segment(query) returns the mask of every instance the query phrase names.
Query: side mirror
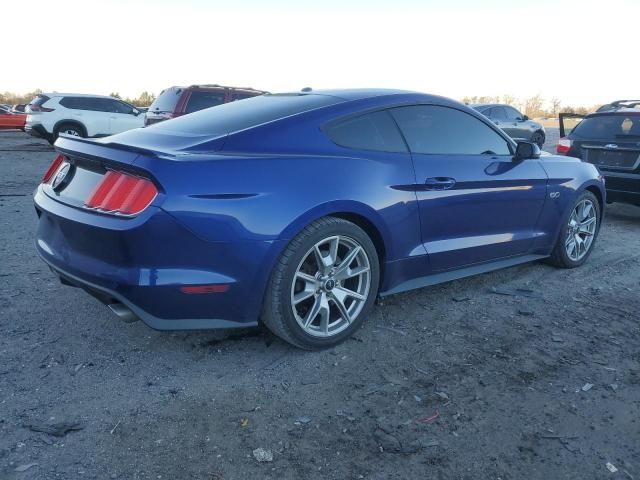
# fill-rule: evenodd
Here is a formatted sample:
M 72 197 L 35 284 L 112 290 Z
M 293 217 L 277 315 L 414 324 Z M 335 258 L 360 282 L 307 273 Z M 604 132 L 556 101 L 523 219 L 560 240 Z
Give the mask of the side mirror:
M 132 111 L 132 114 L 135 116 L 139 116 L 141 112 L 141 111 L 134 108 Z
M 529 159 L 536 159 L 540 158 L 541 153 L 540 149 L 536 143 L 524 141 L 519 141 L 517 144 L 516 151 L 513 160 L 518 161 Z
M 522 120 L 523 121 L 528 121 L 529 119 L 530 118 L 526 115 L 523 115 Z

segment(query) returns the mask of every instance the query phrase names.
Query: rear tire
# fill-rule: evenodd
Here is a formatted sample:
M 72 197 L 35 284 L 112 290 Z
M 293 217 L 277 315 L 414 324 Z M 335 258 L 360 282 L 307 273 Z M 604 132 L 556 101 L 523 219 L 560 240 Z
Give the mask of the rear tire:
M 358 329 L 371 309 L 377 296 L 380 273 L 378 255 L 371 239 L 360 227 L 343 219 L 332 217 L 324 217 L 310 224 L 289 243 L 273 270 L 264 301 L 262 320 L 266 327 L 283 340 L 298 347 L 310 350 L 331 347 L 343 341 Z
M 60 134 L 65 134 L 73 136 L 81 137 L 83 138 L 87 136 L 85 129 L 81 126 L 77 124 L 73 123 L 64 123 L 58 126 L 54 134 L 54 142 Z
M 550 259 L 552 264 L 560 268 L 574 268 L 583 264 L 591 254 L 599 232 L 601 217 L 601 207 L 595 195 L 589 191 L 583 191 L 564 217 L 563 225 Z

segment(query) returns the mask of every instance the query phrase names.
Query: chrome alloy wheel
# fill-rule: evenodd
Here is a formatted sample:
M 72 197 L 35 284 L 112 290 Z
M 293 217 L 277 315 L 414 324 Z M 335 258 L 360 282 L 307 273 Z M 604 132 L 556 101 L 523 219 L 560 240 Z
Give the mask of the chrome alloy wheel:
M 577 204 L 572 213 L 569 219 L 565 244 L 566 253 L 571 260 L 577 261 L 583 258 L 589 250 L 594 240 L 597 226 L 597 211 L 592 201 L 588 199 L 584 199 Z
M 369 259 L 364 248 L 355 240 L 346 236 L 332 236 L 317 242 L 303 257 L 297 268 L 291 287 L 291 304 L 294 316 L 299 325 L 307 334 L 317 337 L 331 337 L 346 329 L 360 314 L 370 293 L 371 281 L 371 268 Z

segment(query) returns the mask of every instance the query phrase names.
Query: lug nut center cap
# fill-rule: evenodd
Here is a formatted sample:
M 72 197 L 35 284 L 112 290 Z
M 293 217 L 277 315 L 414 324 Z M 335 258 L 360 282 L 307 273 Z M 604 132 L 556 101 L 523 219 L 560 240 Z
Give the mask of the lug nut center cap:
M 329 279 L 325 281 L 323 287 L 327 292 L 333 290 L 334 287 L 335 289 L 336 283 L 334 279 Z

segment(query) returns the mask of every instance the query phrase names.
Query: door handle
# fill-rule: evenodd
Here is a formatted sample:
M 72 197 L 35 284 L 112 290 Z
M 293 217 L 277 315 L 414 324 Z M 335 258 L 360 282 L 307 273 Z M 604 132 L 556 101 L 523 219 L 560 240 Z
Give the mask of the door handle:
M 448 177 L 430 177 L 425 180 L 425 188 L 429 190 L 447 190 L 452 188 L 456 183 L 455 179 Z

